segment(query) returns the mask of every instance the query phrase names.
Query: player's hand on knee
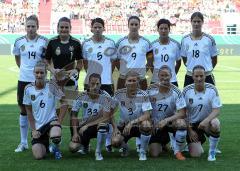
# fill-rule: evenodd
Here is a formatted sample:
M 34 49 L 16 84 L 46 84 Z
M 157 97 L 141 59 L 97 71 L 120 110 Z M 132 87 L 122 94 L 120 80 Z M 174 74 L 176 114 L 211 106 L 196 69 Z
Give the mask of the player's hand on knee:
M 189 133 L 189 137 L 191 142 L 198 142 L 199 140 L 198 141 L 198 136 L 196 132 L 192 130 L 188 130 L 190 131 L 187 133 Z
M 125 127 L 123 131 L 124 136 L 125 135 L 129 135 L 132 127 L 132 124 L 129 122 Z
M 80 141 L 80 136 L 77 134 L 73 134 L 72 138 L 72 142 L 79 143 Z
M 166 119 L 161 120 L 158 124 L 158 128 L 162 129 L 164 127 L 168 124 L 168 120 Z
M 117 136 L 121 134 L 121 132 L 117 129 L 115 130 L 114 131 L 112 135 L 113 136 Z
M 39 138 L 41 135 L 41 133 L 40 132 L 36 130 L 32 130 L 32 137 L 35 139 Z
M 209 123 L 210 123 L 208 119 L 206 119 L 201 122 L 200 123 L 198 127 L 198 129 L 200 129 L 204 130 L 208 127 Z
M 79 131 L 79 134 L 82 135 L 83 135 L 84 131 L 87 130 L 88 126 L 86 124 L 85 126 L 81 127 Z

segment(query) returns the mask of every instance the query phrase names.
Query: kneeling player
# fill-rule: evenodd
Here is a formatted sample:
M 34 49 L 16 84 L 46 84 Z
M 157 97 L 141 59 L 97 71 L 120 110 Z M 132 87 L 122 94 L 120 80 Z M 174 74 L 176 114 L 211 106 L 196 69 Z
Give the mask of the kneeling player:
M 120 108 L 120 120 L 118 128 L 114 127 L 114 133 L 112 139 L 112 146 L 117 147 L 123 147 L 122 157 L 128 155 L 128 149 L 127 144 L 128 140 L 132 137 L 139 137 L 141 142 L 140 152 L 139 156 L 139 160 L 146 160 L 146 149 L 147 151 L 149 141 L 151 137 L 152 126 L 150 120 L 150 111 L 152 108 L 147 93 L 144 91 L 139 89 L 139 75 L 131 70 L 126 76 L 126 88 L 120 89 L 115 93 L 115 100 L 117 101 Z
M 187 139 L 189 146 L 189 152 L 192 157 L 199 157 L 204 152 L 201 145 L 206 141 L 205 135 L 209 136 L 209 150 L 208 161 L 215 161 L 216 159 L 215 154 L 216 156 L 216 151 L 217 145 L 219 141 L 220 131 L 220 122 L 217 117 L 219 115 L 221 106 L 222 106 L 216 87 L 213 85 L 205 82 L 206 75 L 205 74 L 205 70 L 203 66 L 198 65 L 193 68 L 193 73 L 192 78 L 193 76 L 194 83 L 184 88 L 183 93 L 187 105 L 186 109 L 187 119 L 189 123 L 188 130 L 188 135 Z
M 95 153 L 96 160 L 103 160 L 101 152 L 102 145 L 106 138 L 106 136 L 109 130 L 109 125 L 108 123 L 111 118 L 110 109 L 111 102 L 111 98 L 105 94 L 108 94 L 100 89 L 101 83 L 101 78 L 99 74 L 94 73 L 89 76 L 89 89 L 80 94 L 74 102 L 73 105 L 72 111 L 73 135 L 72 140 L 69 145 L 69 147 L 72 152 L 76 152 L 80 146 L 80 142 L 83 147 L 83 153 L 87 153 L 90 141 L 93 138 L 97 138 L 97 145 Z M 78 113 L 81 107 L 83 111 L 82 119 L 79 124 Z
M 169 137 L 169 133 L 173 133 L 175 135 L 173 140 L 174 144 L 173 149 L 177 159 L 180 160 L 185 160 L 185 158 L 181 152 L 185 143 L 186 135 L 187 133 L 186 128 L 186 124 L 184 120 L 185 116 L 185 110 L 186 104 L 181 92 L 176 86 L 170 83 L 171 76 L 171 71 L 169 67 L 164 64 L 159 70 L 158 76 L 160 82 L 153 84 L 149 87 L 147 91 L 149 95 L 151 103 L 153 108 L 152 113 L 152 118 L 154 126 L 153 134 L 150 141 L 150 156 L 156 157 L 160 154 L 162 150 L 162 146 L 164 146 L 170 141 Z
M 48 150 L 49 144 L 49 137 L 53 144 L 51 149 L 54 154 L 56 159 L 61 159 L 61 153 L 58 148 L 58 146 L 61 140 L 61 127 L 59 123 L 56 115 L 56 111 L 55 106 L 57 99 L 62 99 L 64 95 L 61 90 L 59 90 L 56 84 L 50 83 L 46 81 L 47 72 L 45 63 L 41 61 L 36 63 L 34 70 L 35 79 L 35 83 L 32 83 L 26 86 L 24 94 L 24 105 L 25 103 L 30 124 L 32 131 L 32 149 L 33 155 L 35 159 L 42 159 L 46 154 Z

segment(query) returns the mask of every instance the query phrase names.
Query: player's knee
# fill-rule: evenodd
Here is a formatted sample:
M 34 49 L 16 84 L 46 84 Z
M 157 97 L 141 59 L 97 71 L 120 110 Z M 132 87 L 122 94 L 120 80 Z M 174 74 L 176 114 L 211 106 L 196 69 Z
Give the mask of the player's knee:
M 187 126 L 186 121 L 183 119 L 177 119 L 175 123 L 175 126 L 177 129 L 184 130 L 188 127 Z
M 140 126 L 140 132 L 145 135 L 147 135 L 151 134 L 152 129 L 152 125 L 150 121 L 146 120 L 148 121 L 143 121 Z
M 40 160 L 44 158 L 46 154 L 46 148 L 41 144 L 35 144 L 32 146 L 32 150 L 33 156 L 36 160 Z
M 161 145 L 156 143 L 153 143 L 149 145 L 149 153 L 151 157 L 158 157 L 162 151 L 162 149 Z
M 53 126 L 50 131 L 50 137 L 51 141 L 55 144 L 59 144 L 61 141 L 61 128 L 58 126 Z
M 109 130 L 109 125 L 106 123 L 99 123 L 97 128 L 98 132 L 103 133 L 107 133 Z
M 189 146 L 189 152 L 191 157 L 200 157 L 202 155 L 203 151 L 203 149 L 200 142 L 198 143 L 190 143 Z
M 116 148 L 120 148 L 123 142 L 123 138 L 121 134 L 119 134 L 117 135 L 112 137 L 111 142 L 112 146 Z
M 210 122 L 210 129 L 211 133 L 215 134 L 219 134 L 220 132 L 220 121 L 216 118 L 214 119 Z
M 75 143 L 77 142 L 70 141 L 69 146 L 69 151 L 73 153 L 77 152 L 80 148 L 80 143 Z

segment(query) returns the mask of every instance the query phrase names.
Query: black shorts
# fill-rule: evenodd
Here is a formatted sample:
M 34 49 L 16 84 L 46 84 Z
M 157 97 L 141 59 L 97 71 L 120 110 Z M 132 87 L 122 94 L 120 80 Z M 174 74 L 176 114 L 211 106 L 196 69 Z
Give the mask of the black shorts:
M 164 145 L 168 144 L 170 141 L 169 132 L 174 134 L 175 136 L 176 130 L 171 127 L 166 126 L 162 129 L 159 129 L 155 130 L 155 135 L 152 135 L 150 140 L 149 144 L 154 143 L 158 143 Z
M 19 106 L 22 106 L 23 104 L 24 91 L 26 86 L 27 85 L 31 83 L 32 82 L 28 82 L 18 81 L 17 90 L 17 101 Z
M 111 96 L 115 95 L 114 94 L 114 85 L 112 84 L 102 84 L 100 88 L 100 89 L 105 91 Z M 88 84 L 84 84 L 84 90 L 87 90 L 88 88 Z
M 205 134 L 207 136 L 209 136 L 204 130 L 200 129 L 198 129 L 198 127 L 200 123 L 199 121 L 198 123 L 196 123 L 192 124 L 192 129 L 197 133 L 198 137 L 198 139 L 201 143 L 202 145 L 206 140 Z M 187 132 L 187 142 L 188 144 L 192 142 L 191 141 L 189 137 L 189 135 Z
M 52 127 L 53 126 L 49 124 L 53 121 L 50 122 L 48 123 L 43 126 L 36 131 L 39 131 L 41 134 L 42 135 L 38 138 L 37 139 L 33 138 L 32 139 L 32 143 L 31 141 L 32 145 L 39 143 L 42 144 L 46 147 L 47 150 L 49 146 L 49 132 Z
M 98 125 L 95 125 L 88 127 L 83 133 L 81 136 L 80 134 L 81 144 L 86 147 L 89 145 L 90 141 L 92 138 L 96 138 L 97 137 L 98 129 Z M 107 133 L 109 130 L 108 128 Z
M 135 137 L 139 137 L 140 139 L 141 133 L 138 125 L 133 125 L 130 131 L 130 134 L 126 136 L 126 135 L 123 134 L 123 129 L 124 131 L 125 126 L 120 126 L 122 127 L 118 126 L 119 131 L 121 132 L 123 137 L 124 137 L 124 142 L 127 143 L 130 138 Z
M 192 77 L 193 76 L 190 76 L 186 74 L 185 76 L 184 87 L 186 87 L 186 86 L 194 83 L 194 81 Z M 215 85 L 215 80 L 213 74 L 206 76 L 205 82 L 208 83 Z

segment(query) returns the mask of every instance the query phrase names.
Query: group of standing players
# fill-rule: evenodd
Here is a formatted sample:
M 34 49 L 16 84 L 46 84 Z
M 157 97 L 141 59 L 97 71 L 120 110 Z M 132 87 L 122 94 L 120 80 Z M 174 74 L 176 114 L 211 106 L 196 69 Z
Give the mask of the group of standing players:
M 139 160 L 146 160 L 147 152 L 153 157 L 159 156 L 169 142 L 177 159 L 186 160 L 182 152 L 187 144 L 191 156 L 198 157 L 203 153 L 202 144 L 206 139 L 205 134 L 209 139 L 209 150 L 208 161 L 215 161 L 220 132 L 220 123 L 217 118 L 221 105 L 212 72 L 217 63 L 217 51 L 214 39 L 209 35 L 202 32 L 203 16 L 200 12 L 194 12 L 191 17 L 192 32 L 183 37 L 181 44 L 169 37 L 171 23 L 166 19 L 160 19 L 157 24 L 157 30 L 159 34 L 159 38 L 151 43 L 145 38 L 139 35 L 140 19 L 136 16 L 131 16 L 128 20 L 129 34 L 121 39 L 116 43 L 103 35 L 104 29 L 104 21 L 100 18 L 96 18 L 91 21 L 91 27 L 92 37 L 81 43 L 70 35 L 71 23 L 69 19 L 64 17 L 59 20 L 57 28 L 58 35 L 49 40 L 37 34 L 39 24 L 36 16 L 29 16 L 26 21 L 26 35 L 16 40 L 13 51 L 18 66 L 20 70 L 17 93 L 20 115 L 19 119 L 21 138 L 21 142 L 14 152 L 21 152 L 28 148 L 27 138 L 29 122 L 32 132 L 32 146 L 33 156 L 37 159 L 42 159 L 49 151 L 53 153 L 57 159 L 62 157 L 59 147 L 61 140 L 61 126 L 66 113 L 70 113 L 70 121 L 71 139 L 69 145 L 70 151 L 85 154 L 89 152 L 90 139 L 97 138 L 95 156 L 97 160 L 103 160 L 102 151 L 103 144 L 106 140 L 107 151 L 112 151 L 112 147 L 121 148 L 121 156 L 127 156 L 129 151 L 128 140 L 136 136 L 136 143 L 139 154 Z M 187 69 L 183 92 L 178 87 L 177 74 L 181 65 L 182 59 Z M 84 92 L 78 92 L 78 76 L 83 67 L 87 72 L 84 84 Z M 114 68 L 119 71 L 117 85 L 114 89 L 112 75 Z M 146 74 L 150 69 L 152 73 L 151 84 L 147 84 Z M 47 69 L 51 74 L 51 80 L 47 82 Z M 117 122 L 115 116 L 118 107 L 120 114 Z

